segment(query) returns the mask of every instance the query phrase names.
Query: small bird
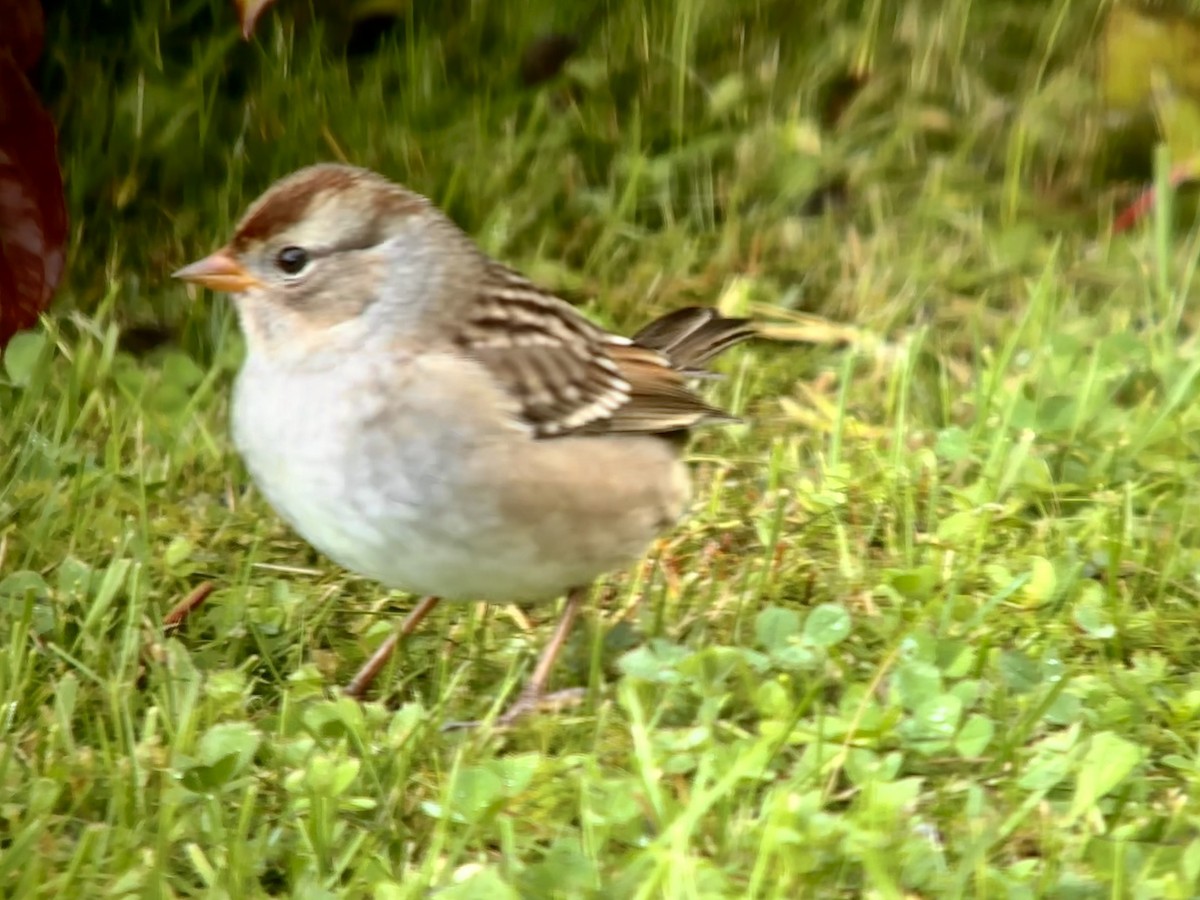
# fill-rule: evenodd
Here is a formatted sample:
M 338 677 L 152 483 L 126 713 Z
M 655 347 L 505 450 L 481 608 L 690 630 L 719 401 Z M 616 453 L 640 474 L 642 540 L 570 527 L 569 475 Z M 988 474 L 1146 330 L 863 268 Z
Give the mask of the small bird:
M 396 646 L 441 599 L 530 604 L 567 596 L 560 621 L 524 690 L 498 721 L 506 725 L 543 703 L 551 670 L 593 581 L 630 564 L 684 513 L 691 489 L 682 451 L 691 427 L 738 420 L 695 395 L 689 384 L 717 354 L 759 332 L 752 322 L 695 306 L 671 312 L 629 338 L 607 332 L 560 299 L 490 257 L 427 199 L 367 169 L 320 163 L 285 176 L 251 204 L 226 246 L 173 274 L 180 279 L 236 295 L 236 309 L 248 350 L 233 391 L 232 434 L 250 474 L 274 510 L 319 551 L 351 571 L 424 598 L 345 690 L 360 697 Z

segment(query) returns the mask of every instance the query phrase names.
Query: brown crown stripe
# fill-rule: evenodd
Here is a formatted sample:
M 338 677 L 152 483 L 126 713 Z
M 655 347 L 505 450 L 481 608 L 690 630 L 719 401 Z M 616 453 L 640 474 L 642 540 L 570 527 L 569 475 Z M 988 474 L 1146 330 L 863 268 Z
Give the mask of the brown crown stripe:
M 359 182 L 359 176 L 355 172 L 342 168 L 321 166 L 303 170 L 283 180 L 252 206 L 237 227 L 231 245 L 236 252 L 275 235 L 302 221 L 318 193 L 347 190 Z
M 262 196 L 247 212 L 235 230 L 230 246 L 235 253 L 280 234 L 304 219 L 315 202 L 333 195 L 349 193 L 363 183 L 374 183 L 388 188 L 374 196 L 370 218 L 419 212 L 429 205 L 423 197 L 394 184 L 371 172 L 334 164 L 322 164 L 307 168 L 286 177 Z

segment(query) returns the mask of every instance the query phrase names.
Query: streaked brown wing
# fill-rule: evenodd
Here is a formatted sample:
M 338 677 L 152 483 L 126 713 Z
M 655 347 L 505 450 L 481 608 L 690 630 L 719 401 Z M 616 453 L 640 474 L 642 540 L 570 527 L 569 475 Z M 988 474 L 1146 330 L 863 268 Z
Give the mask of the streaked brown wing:
M 736 422 L 737 418 L 705 402 L 688 387 L 685 373 L 673 367 L 670 360 L 659 351 L 631 344 L 611 347 L 610 351 L 622 375 L 630 385 L 630 400 L 614 411 L 605 422 L 605 431 L 631 433 L 661 433 L 683 430 L 705 423 Z
M 481 362 L 519 403 L 521 416 L 539 438 L 567 434 L 607 420 L 615 410 L 629 402 L 630 386 L 606 350 L 606 334 L 563 301 L 543 291 L 519 275 L 498 264 L 488 271 L 490 278 L 482 296 L 459 326 L 456 342 L 464 352 Z
M 681 430 L 705 422 L 736 420 L 704 402 L 685 385 L 687 375 L 727 347 L 755 333 L 745 321 L 722 318 L 716 311 L 703 309 L 680 310 L 650 324 L 632 341 L 604 332 L 563 301 L 543 291 L 513 271 L 497 264 L 489 271 L 490 281 L 483 295 L 460 324 L 456 342 L 464 352 L 481 362 L 519 403 L 521 419 L 541 438 L 576 433 L 661 433 Z

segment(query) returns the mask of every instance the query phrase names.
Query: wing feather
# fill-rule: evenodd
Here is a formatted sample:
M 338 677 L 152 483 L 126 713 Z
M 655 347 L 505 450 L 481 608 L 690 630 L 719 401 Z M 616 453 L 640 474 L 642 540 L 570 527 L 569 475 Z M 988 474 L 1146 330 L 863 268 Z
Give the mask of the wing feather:
M 703 401 L 686 384 L 716 354 L 756 333 L 746 320 L 725 318 L 714 310 L 699 308 L 679 310 L 651 323 L 631 340 L 603 331 L 562 300 L 542 290 L 517 273 L 498 264 L 488 270 L 488 285 L 458 326 L 456 343 L 463 352 L 479 361 L 518 402 L 521 419 L 537 437 L 546 438 L 575 433 L 669 433 L 704 423 L 737 421 L 735 417 Z

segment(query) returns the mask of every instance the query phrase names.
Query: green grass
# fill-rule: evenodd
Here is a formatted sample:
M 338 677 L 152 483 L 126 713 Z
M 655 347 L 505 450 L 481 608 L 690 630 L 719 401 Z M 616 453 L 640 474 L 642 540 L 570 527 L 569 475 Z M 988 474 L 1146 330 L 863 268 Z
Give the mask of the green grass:
M 588 16 L 561 2 L 416 4 L 375 55 L 343 61 L 336 19 L 284 0 L 243 46 L 225 0 L 147 1 L 135 23 L 96 0 L 52 17 L 42 82 L 59 118 L 74 240 L 69 280 L 41 329 L 9 347 L 0 379 L 0 895 L 9 896 L 713 897 L 1194 897 L 1200 875 L 1200 410 L 1193 288 L 1199 236 L 1167 203 L 1142 231 L 1114 240 L 1090 48 L 1097 11 L 1079 3 L 690 0 L 611 4 Z M 684 303 L 717 302 L 804 330 L 812 341 L 730 353 L 713 399 L 746 414 L 748 424 L 703 432 L 692 446 L 699 489 L 693 513 L 636 568 L 606 581 L 555 676 L 556 686 L 588 686 L 587 703 L 507 732 L 439 733 L 441 722 L 493 714 L 521 681 L 554 622 L 552 608 L 441 607 L 360 706 L 336 692 L 413 602 L 339 570 L 284 528 L 249 484 L 227 436 L 228 392 L 242 346 L 226 300 L 188 294 L 168 273 L 221 243 L 246 202 L 291 168 L 330 157 L 375 167 L 431 196 L 493 252 L 623 331 Z M 518 84 L 520 48 L 550 29 L 583 29 L 583 47 L 561 78 L 535 89 Z M 161 616 L 204 579 L 217 589 L 176 634 L 163 635 Z M 836 123 L 822 122 L 832 84 L 853 71 L 871 75 Z M 838 177 L 848 186 L 843 206 L 809 215 L 812 192 Z M 169 337 L 149 350 L 129 337 L 149 327 Z

